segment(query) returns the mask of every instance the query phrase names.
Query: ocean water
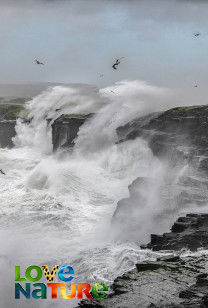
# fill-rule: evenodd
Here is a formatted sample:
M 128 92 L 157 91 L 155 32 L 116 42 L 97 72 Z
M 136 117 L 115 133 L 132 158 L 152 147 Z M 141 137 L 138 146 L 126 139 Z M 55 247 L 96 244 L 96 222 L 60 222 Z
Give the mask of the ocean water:
M 141 208 L 140 223 L 142 227 L 128 234 L 121 225 L 115 227 L 112 222 L 112 217 L 117 206 L 118 201 L 129 196 L 128 186 L 138 177 L 151 177 L 162 183 L 167 170 L 163 163 L 154 157 L 146 141 L 140 138 L 122 143 L 117 144 L 116 128 L 138 117 L 160 109 L 168 108 L 167 90 L 158 88 L 139 81 L 130 82 L 124 81 L 110 87 L 98 90 L 93 88 L 86 90 L 70 87 L 58 86 L 47 90 L 27 103 L 28 117 L 31 123 L 24 123 L 19 119 L 16 128 L 17 135 L 14 139 L 15 147 L 11 149 L 0 149 L 0 167 L 5 171 L 6 176 L 0 174 L 0 231 L 1 245 L 0 260 L 2 272 L 1 295 L 4 308 L 17 307 L 76 307 L 76 300 L 30 300 L 30 304 L 26 299 L 14 300 L 14 269 L 15 263 L 21 265 L 23 269 L 32 264 L 53 266 L 67 264 L 73 266 L 75 273 L 75 281 L 94 283 L 103 281 L 109 286 L 116 277 L 133 268 L 138 261 L 157 258 L 158 254 L 147 250 L 141 250 L 139 244 L 147 242 L 151 232 L 155 231 L 154 218 L 155 213 L 163 212 L 159 202 L 153 202 L 158 196 L 155 190 L 151 195 L 152 205 L 147 208 Z M 50 119 L 51 123 L 63 113 L 84 114 L 95 111 L 96 115 L 82 126 L 77 137 L 73 151 L 59 151 L 53 154 L 52 147 L 51 128 L 46 119 Z M 174 219 L 174 215 L 163 225 L 161 220 L 161 230 L 165 231 Z

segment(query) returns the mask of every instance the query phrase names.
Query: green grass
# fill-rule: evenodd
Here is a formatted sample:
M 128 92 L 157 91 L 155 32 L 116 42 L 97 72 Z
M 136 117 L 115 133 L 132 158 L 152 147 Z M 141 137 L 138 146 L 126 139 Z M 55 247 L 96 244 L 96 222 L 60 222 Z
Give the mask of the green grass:
M 25 109 L 23 104 L 13 103 L 9 102 L 7 103 L 0 103 L 0 116 L 4 118 L 6 120 L 14 120 L 16 119 L 20 116 L 24 117 L 25 115 Z
M 200 105 L 196 106 L 189 106 L 177 107 L 169 110 L 164 113 L 166 113 L 170 114 L 177 115 L 183 114 L 187 112 L 199 109 L 198 111 L 200 112 L 204 110 L 208 110 L 208 105 Z

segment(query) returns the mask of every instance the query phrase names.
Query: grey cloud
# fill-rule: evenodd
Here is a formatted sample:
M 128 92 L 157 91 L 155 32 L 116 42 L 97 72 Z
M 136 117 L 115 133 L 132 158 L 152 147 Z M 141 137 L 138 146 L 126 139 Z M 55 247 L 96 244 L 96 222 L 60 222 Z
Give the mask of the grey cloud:
M 156 70 L 162 65 L 161 59 L 157 59 L 162 51 L 163 45 L 171 43 L 171 39 L 165 37 L 165 31 L 169 30 L 168 36 L 171 36 L 171 32 L 174 27 L 180 32 L 188 29 L 191 38 L 193 31 L 205 32 L 208 28 L 207 11 L 206 6 L 208 1 L 198 0 L 17 0 L 0 0 L 0 34 L 2 58 L 6 64 L 2 63 L 2 79 L 9 83 L 11 75 L 13 79 L 13 70 L 15 70 L 15 80 L 21 78 L 25 80 L 29 79 L 45 81 L 56 80 L 66 82 L 71 78 L 68 82 L 78 82 L 85 74 L 85 82 L 98 82 L 92 76 L 101 73 L 107 73 L 112 61 L 118 54 L 127 58 L 122 64 L 124 69 L 111 76 L 110 78 L 134 78 L 146 71 L 145 77 L 154 75 Z M 134 62 L 140 52 L 140 44 L 134 45 L 136 41 L 144 43 L 153 41 L 156 47 L 160 45 L 160 49 L 157 56 L 154 50 L 149 57 L 155 67 L 143 61 L 139 59 L 136 69 L 134 69 Z M 43 58 L 48 64 L 45 70 L 40 71 L 31 64 L 35 56 Z M 26 64 L 23 71 L 22 66 L 14 57 L 8 58 L 12 48 L 23 57 Z M 18 37 L 19 41 L 12 47 L 11 39 Z M 145 52 L 150 54 L 148 46 L 144 46 Z M 177 70 L 184 64 L 180 62 Z M 102 57 L 102 64 L 99 58 Z M 25 31 L 28 26 L 29 31 Z

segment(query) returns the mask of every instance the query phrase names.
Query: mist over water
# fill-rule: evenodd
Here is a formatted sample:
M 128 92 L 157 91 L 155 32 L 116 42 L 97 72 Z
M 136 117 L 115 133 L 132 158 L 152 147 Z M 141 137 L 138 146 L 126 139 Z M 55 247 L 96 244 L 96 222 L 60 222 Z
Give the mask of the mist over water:
M 14 149 L 0 149 L 0 166 L 6 172 L 6 176 L 0 175 L 0 182 L 1 226 L 0 235 L 3 240 L 0 256 L 2 266 L 5 272 L 9 272 L 10 283 L 7 288 L 2 288 L 5 300 L 5 307 L 27 307 L 27 301 L 15 301 L 13 292 L 14 278 L 14 264 L 21 264 L 24 268 L 32 264 L 47 264 L 51 267 L 55 264 L 68 264 L 74 267 L 76 281 L 89 282 L 103 282 L 110 284 L 114 278 L 132 268 L 137 261 L 150 258 L 155 258 L 156 253 L 140 250 L 139 243 L 148 242 L 149 234 L 158 228 L 158 221 L 154 221 L 154 216 L 165 212 L 156 186 L 149 191 L 147 186 L 143 189 L 143 194 L 149 197 L 146 208 L 142 203 L 136 213 L 139 223 L 138 228 L 132 230 L 126 226 L 112 224 L 112 217 L 116 209 L 118 201 L 129 196 L 128 186 L 139 177 L 156 178 L 158 186 L 163 183 L 168 167 L 154 156 L 146 141 L 140 138 L 117 144 L 116 128 L 127 123 L 131 120 L 155 111 L 167 109 L 172 105 L 168 90 L 155 87 L 140 81 L 122 81 L 111 87 L 98 90 L 94 88 L 88 90 L 59 86 L 50 88 L 27 103 L 28 117 L 31 121 L 27 123 L 18 120 L 16 128 L 17 135 L 14 139 L 15 145 Z M 51 123 L 63 113 L 78 114 L 86 114 L 95 112 L 94 116 L 81 127 L 73 151 L 64 152 L 60 150 L 55 154 L 52 150 Z M 159 229 L 164 231 L 174 216 L 169 213 L 166 221 L 162 220 Z M 46 303 L 39 301 L 34 301 L 34 307 L 54 307 L 48 299 Z M 68 307 L 73 306 L 74 302 L 61 300 L 56 302 L 55 306 Z M 172 176 L 171 182 L 176 181 L 180 168 Z

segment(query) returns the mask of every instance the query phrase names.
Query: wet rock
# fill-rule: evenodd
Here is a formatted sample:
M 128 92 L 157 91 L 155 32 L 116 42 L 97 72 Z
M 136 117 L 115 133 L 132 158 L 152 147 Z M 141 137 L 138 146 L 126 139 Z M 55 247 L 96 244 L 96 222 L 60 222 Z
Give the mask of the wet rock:
M 16 124 L 16 121 L 18 117 L 25 118 L 26 116 L 23 101 L 23 99 L 19 99 L 23 102 L 22 103 L 14 102 L 6 102 L 0 103 L 0 147 L 3 148 L 7 148 L 5 147 L 12 148 L 14 145 L 12 139 L 16 134 L 15 128 Z
M 142 272 L 150 270 L 150 271 L 155 270 L 162 268 L 164 268 L 164 265 L 160 263 L 154 262 L 145 262 L 147 263 L 142 263 L 136 264 L 136 267 L 138 272 Z
M 79 129 L 85 122 L 88 119 L 93 115 L 91 114 L 87 114 L 89 115 L 63 115 L 53 122 L 52 127 L 52 138 L 53 148 L 55 152 L 58 148 L 70 148 L 74 146 L 74 141 L 77 136 Z
M 108 298 L 101 302 L 94 300 L 90 302 L 85 301 L 85 306 L 79 307 L 97 307 L 92 305 L 100 304 L 104 308 L 127 308 L 148 308 L 152 307 L 163 308 L 203 308 L 208 307 L 208 276 L 207 272 L 208 266 L 208 255 L 184 257 L 172 253 L 170 255 L 158 257 L 156 261 L 141 262 L 136 264 L 136 268 L 115 279 L 111 287 L 111 293 Z M 163 249 L 177 250 L 186 247 L 193 250 L 203 246 L 203 243 L 208 245 L 208 214 L 189 213 L 184 217 L 179 217 L 176 223 L 184 224 L 187 226 L 181 230 L 160 235 L 152 234 L 151 241 L 147 246 L 156 250 Z
M 208 256 L 206 255 L 199 258 L 195 257 L 182 257 L 170 255 L 165 257 L 161 257 L 159 261 L 153 262 L 144 262 L 137 264 L 135 269 L 127 273 L 120 277 L 116 278 L 111 288 L 111 294 L 105 300 L 99 301 L 93 299 L 92 301 L 85 301 L 85 306 L 80 307 L 93 307 L 95 306 L 90 306 L 92 302 L 94 305 L 99 304 L 106 308 L 114 307 L 115 308 L 145 308 L 152 307 L 163 308 L 172 307 L 183 308 L 187 307 L 196 308 L 206 307 L 208 298 L 207 295 L 207 286 L 201 285 L 199 279 L 208 279 L 205 271 L 208 264 Z M 141 270 L 137 271 L 139 267 Z
M 120 141 L 124 141 L 137 138 L 138 136 L 147 140 L 151 149 L 152 149 L 153 153 L 159 157 L 168 158 L 170 164 L 174 166 L 179 160 L 188 162 L 193 164 L 198 170 L 208 174 L 208 154 L 207 156 L 208 142 L 207 134 L 208 128 L 208 109 L 207 104 L 203 106 L 199 106 L 179 107 L 171 109 L 165 112 L 151 115 L 147 117 L 136 119 L 117 129 L 117 134 Z
M 171 231 L 174 233 L 180 233 L 186 230 L 190 225 L 187 221 L 187 223 L 181 222 L 177 222 L 172 226 Z
M 189 214 L 185 217 L 180 217 L 176 223 L 175 222 L 172 228 L 171 227 L 172 232 L 168 233 L 163 233 L 165 234 L 159 236 L 157 235 L 151 235 L 151 242 L 147 246 L 148 248 L 156 251 L 161 250 L 179 250 L 185 247 L 185 248 L 189 249 L 193 251 L 201 247 L 208 248 L 208 214 L 198 214 L 192 213 L 194 214 Z
M 12 148 L 14 145 L 12 139 L 16 134 L 15 128 L 16 124 L 16 120 L 11 120 L 9 121 L 0 121 L 0 147 L 3 148 Z
M 162 257 L 157 259 L 157 261 L 170 262 L 183 262 L 179 256 L 168 256 L 166 257 Z

